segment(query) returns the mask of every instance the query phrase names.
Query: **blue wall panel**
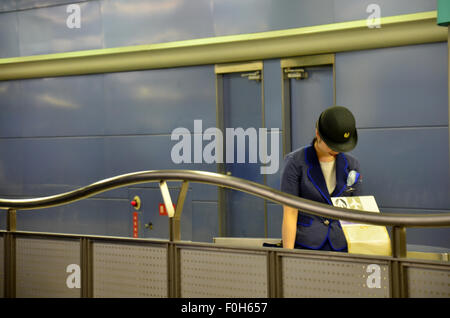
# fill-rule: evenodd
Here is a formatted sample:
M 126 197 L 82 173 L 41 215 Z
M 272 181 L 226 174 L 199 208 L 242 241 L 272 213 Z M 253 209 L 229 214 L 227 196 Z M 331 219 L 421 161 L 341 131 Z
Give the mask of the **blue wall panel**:
M 4 0 L 0 2 L 0 12 L 11 11 L 16 10 L 16 0 Z
M 73 3 L 78 3 L 76 2 L 78 1 L 70 0 L 15 0 L 16 4 L 18 10 L 23 9 L 37 8 L 49 6 L 61 5 L 65 4 L 67 5 Z M 83 0 L 79 1 L 78 2 L 82 2 Z M 86 0 L 89 1 L 91 0 Z
M 366 194 L 375 196 L 380 207 L 447 209 L 450 207 L 450 191 L 448 162 L 448 128 L 412 128 L 410 129 L 359 129 L 359 144 L 352 153 L 359 159 L 362 171 L 364 190 Z
M 228 229 L 227 236 L 234 237 L 264 237 L 265 229 L 264 200 L 260 198 L 253 196 L 243 192 L 239 192 L 231 189 L 227 197 L 227 201 L 228 211 L 232 211 L 232 213 L 229 212 L 227 216 L 227 225 Z M 231 198 L 229 197 L 231 192 Z
M 11 57 L 20 56 L 19 45 L 18 25 L 17 20 L 17 12 L 9 12 L 7 13 L 1 13 L 0 18 L 0 58 L 6 58 Z
M 69 28 L 66 22 L 71 13 L 67 13 L 67 6 L 65 5 L 48 7 L 31 10 L 26 10 L 18 12 L 19 34 L 20 52 L 22 56 L 63 52 L 93 49 L 99 49 L 103 47 L 103 34 L 102 30 L 100 4 L 98 1 L 88 1 L 90 2 L 79 3 L 81 22 L 80 28 Z
M 281 205 L 269 203 L 267 205 L 268 233 L 267 236 L 269 238 L 281 238 L 282 236 L 282 228 L 283 212 L 283 208 Z
M 213 238 L 219 236 L 218 213 L 218 207 L 217 202 L 193 201 L 192 206 L 192 241 L 209 242 L 209 243 L 213 242 Z
M 158 43 L 214 36 L 210 0 L 198 0 L 194 1 L 184 0 L 180 1 L 176 0 L 157 0 L 153 1 L 143 0 L 118 0 L 114 1 L 101 1 L 104 33 L 104 41 L 105 47 L 111 47 Z
M 82 201 L 61 207 L 56 207 L 42 210 L 20 211 L 17 214 L 17 229 L 27 231 L 38 231 L 67 233 L 100 235 L 119 236 L 131 236 L 132 232 L 132 217 L 129 206 L 129 200 L 107 200 L 87 199 Z
M 0 139 L 0 193 L 4 196 L 20 196 L 24 194 L 25 180 L 26 158 L 25 154 L 26 148 L 26 141 L 19 139 Z
M 218 191 L 219 187 L 213 185 L 198 183 L 190 183 L 190 188 L 192 188 L 192 199 L 198 201 L 205 201 L 203 200 L 212 201 L 216 201 L 217 203 L 218 197 Z M 194 169 L 199 170 L 214 172 L 217 172 L 217 168 L 216 170 L 212 165 L 208 165 L 204 165 Z
M 23 122 L 23 118 L 27 116 L 27 112 L 23 110 L 22 96 L 21 92 L 22 90 L 21 81 L 2 81 L 0 84 L 0 137 L 17 137 L 22 136 L 22 132 L 24 128 Z
M 427 247 L 439 247 L 444 248 L 439 252 L 443 253 L 443 252 L 447 253 L 450 248 L 450 228 L 408 228 L 406 232 L 407 240 L 407 244 L 412 244 L 419 245 Z M 425 214 L 431 211 L 429 210 L 420 211 L 420 214 Z M 436 213 L 433 210 L 432 213 Z M 415 250 L 411 249 L 407 248 L 410 250 Z
M 333 23 L 333 0 L 310 1 L 306 0 L 297 1 L 287 0 L 249 0 L 245 1 L 235 0 L 213 0 L 214 24 L 216 36 L 235 34 L 260 32 L 315 25 Z
M 6 228 L 6 213 L 2 211 L 0 213 L 0 230 L 5 230 Z
M 104 161 L 105 151 L 104 140 L 101 138 L 48 138 L 24 139 L 23 144 L 24 167 L 22 167 L 24 174 L 24 194 L 31 195 L 43 195 L 51 193 L 54 194 L 65 191 L 75 187 L 83 186 L 88 184 L 105 178 Z
M 280 63 L 280 59 L 274 59 L 272 60 L 265 60 L 263 65 L 264 69 L 264 107 L 265 127 L 269 129 L 274 128 L 278 128 L 281 132 L 282 128 L 282 119 L 281 112 L 282 114 L 281 99 L 282 94 L 281 89 L 281 76 L 282 76 Z
M 367 19 L 374 11 L 367 12 L 367 9 L 370 4 L 375 4 L 379 6 L 381 17 L 391 16 L 436 10 L 436 1 L 424 0 L 394 0 L 396 1 L 388 0 L 334 0 L 334 12 L 335 22 L 340 22 L 352 20 L 358 20 Z
M 448 60 L 446 43 L 435 43 L 431 44 L 352 52 L 336 54 L 336 77 L 337 103 L 347 106 L 354 112 L 358 127 L 399 127 L 448 125 L 448 95 L 447 66 Z
M 265 126 L 268 130 L 269 135 L 267 141 L 268 153 L 272 155 L 271 141 L 270 136 L 273 134 L 278 134 L 278 150 L 279 154 L 278 159 L 278 170 L 273 174 L 266 174 L 266 185 L 279 190 L 280 188 L 280 178 L 281 166 L 283 163 L 283 153 L 282 134 L 284 133 L 282 129 L 282 107 L 281 102 L 282 98 L 281 83 L 281 67 L 279 59 L 264 60 L 264 112 Z M 275 128 L 279 129 L 278 133 L 270 130 Z
M 26 92 L 19 95 L 14 105 L 17 109 L 14 113 L 19 115 L 16 121 L 7 123 L 7 127 L 12 126 L 13 132 L 16 126 L 22 127 L 20 137 L 63 136 L 99 136 L 105 133 L 105 116 L 106 112 L 104 98 L 103 75 L 49 78 L 21 80 L 22 92 Z
M 216 171 L 216 164 L 190 164 L 186 163 L 176 164 L 172 162 L 170 155 L 172 148 L 176 141 L 170 141 L 170 135 L 147 135 L 145 136 L 128 136 L 113 137 L 105 139 L 105 150 L 104 148 L 106 176 L 111 176 L 138 171 L 166 169 L 199 169 L 209 171 Z
M 203 130 L 216 126 L 215 113 L 216 109 L 215 100 L 214 71 L 213 66 L 194 67 L 108 74 L 105 75 L 105 108 L 106 133 L 110 135 L 129 134 L 170 134 L 174 128 L 185 127 L 193 134 L 194 119 L 202 119 Z
M 266 185 L 275 189 L 280 190 L 280 182 L 282 167 L 284 160 L 282 150 L 282 133 L 269 132 L 271 133 L 268 136 L 268 153 L 272 155 L 273 157 L 272 161 L 278 159 L 278 169 L 275 173 L 271 174 L 265 174 L 266 181 Z M 278 158 L 276 158 L 271 147 L 272 146 L 270 137 L 275 134 L 278 135 Z M 275 161 L 265 165 L 262 165 L 268 168 L 275 169 L 276 165 Z

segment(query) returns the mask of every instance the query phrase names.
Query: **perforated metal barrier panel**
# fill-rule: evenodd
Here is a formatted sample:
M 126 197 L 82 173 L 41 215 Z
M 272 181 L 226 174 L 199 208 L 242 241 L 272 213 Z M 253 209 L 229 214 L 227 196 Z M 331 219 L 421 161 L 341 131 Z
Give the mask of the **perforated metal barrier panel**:
M 450 271 L 438 268 L 421 267 L 416 265 L 408 265 L 404 267 L 406 277 L 407 291 L 407 297 L 414 298 L 450 298 Z
M 81 297 L 81 286 L 85 295 L 97 297 L 166 297 L 173 295 L 183 297 L 212 298 L 263 298 L 274 295 L 287 298 L 298 297 L 390 297 L 401 289 L 401 297 L 439 297 L 450 298 L 450 264 L 440 261 L 399 259 L 400 271 L 398 277 L 390 266 L 396 265 L 391 258 L 378 258 L 316 253 L 265 252 L 265 250 L 210 246 L 206 244 L 185 243 L 171 245 L 165 242 L 118 240 L 91 237 L 88 244 L 81 244 L 82 239 L 58 235 L 45 238 L 41 235 L 30 237 L 18 234 L 15 238 L 16 297 Z M 5 237 L 0 234 L 0 297 L 14 293 L 14 289 L 5 290 Z M 83 264 L 90 270 L 86 287 L 81 285 L 81 245 L 87 249 L 82 253 L 90 263 Z M 403 284 L 391 282 L 397 277 Z
M 389 297 L 390 290 L 389 273 L 389 268 L 388 264 L 376 263 L 352 262 L 351 260 L 333 259 L 321 259 L 311 258 L 304 255 L 296 257 L 285 256 L 281 257 L 282 283 L 283 297 L 289 298 L 296 297 Z
M 77 288 L 73 283 L 81 278 L 77 275 L 81 272 L 75 267 L 80 265 L 80 240 L 56 239 L 16 238 L 16 297 L 50 297 L 54 298 L 59 297 L 81 297 L 80 288 Z
M 179 265 L 181 285 L 181 297 L 219 298 L 220 297 L 268 297 L 268 282 L 267 255 L 264 253 L 222 250 L 206 250 L 182 248 L 179 254 L 180 256 Z
M 0 298 L 3 298 L 4 296 L 4 282 L 5 278 L 4 259 L 4 240 L 3 236 L 0 236 Z
M 114 243 L 114 244 L 93 242 L 93 271 L 94 297 L 168 297 L 167 247 L 163 247 Z

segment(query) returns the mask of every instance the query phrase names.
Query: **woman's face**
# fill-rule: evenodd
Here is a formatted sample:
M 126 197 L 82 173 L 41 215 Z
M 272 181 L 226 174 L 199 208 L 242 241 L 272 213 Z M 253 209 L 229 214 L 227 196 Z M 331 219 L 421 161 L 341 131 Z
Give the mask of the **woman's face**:
M 340 153 L 335 151 L 334 151 L 328 147 L 324 141 L 321 138 L 316 129 L 317 145 L 317 146 L 321 152 L 326 153 L 332 156 L 335 156 Z

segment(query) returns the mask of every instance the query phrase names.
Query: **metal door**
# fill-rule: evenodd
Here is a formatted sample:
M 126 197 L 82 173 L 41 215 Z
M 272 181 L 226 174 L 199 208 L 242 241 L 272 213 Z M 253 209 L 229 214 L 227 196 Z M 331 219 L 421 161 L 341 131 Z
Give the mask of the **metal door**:
M 242 64 L 220 65 L 216 66 L 217 92 L 218 100 L 217 104 L 218 119 L 218 127 L 223 133 L 224 140 L 223 163 L 219 164 L 218 170 L 225 174 L 253 181 L 265 185 L 265 178 L 260 169 L 261 165 L 258 154 L 258 148 L 255 154 L 253 146 L 258 143 L 259 133 L 259 128 L 263 128 L 263 78 L 262 61 Z M 241 192 L 229 189 L 219 189 L 219 230 L 220 236 L 246 237 L 263 237 L 267 234 L 266 225 L 266 210 L 264 200 Z M 245 144 L 239 144 L 236 134 L 245 134 Z
M 283 125 L 283 130 L 286 132 L 283 139 L 283 153 L 284 155 L 294 150 L 310 144 L 315 135 L 315 124 L 321 112 L 335 103 L 334 66 L 334 54 L 323 55 L 286 59 L 281 61 L 281 66 L 283 69 L 283 108 L 284 112 Z

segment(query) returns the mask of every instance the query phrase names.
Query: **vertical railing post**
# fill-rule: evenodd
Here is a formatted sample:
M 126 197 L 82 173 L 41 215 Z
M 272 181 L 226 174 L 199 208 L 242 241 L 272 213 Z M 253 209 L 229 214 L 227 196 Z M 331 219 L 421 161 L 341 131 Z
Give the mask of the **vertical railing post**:
M 6 230 L 9 232 L 15 232 L 16 230 L 16 210 L 12 209 L 8 209 L 10 210 L 7 210 L 7 223 Z
M 167 274 L 168 278 L 168 298 L 179 298 L 181 293 L 180 289 L 179 266 L 178 260 L 179 260 L 178 254 L 178 250 L 175 242 L 171 241 L 173 242 L 168 242 L 168 251 L 167 249 L 168 255 L 167 270 L 168 270 Z
M 407 228 L 403 227 L 394 226 L 393 229 L 393 244 L 392 249 L 393 253 L 393 257 L 398 258 L 406 258 L 407 254 L 406 239 L 406 229 Z
M 267 259 L 268 265 L 268 298 L 282 298 L 281 291 L 281 269 L 279 261 L 279 257 L 275 251 L 268 251 L 268 261 Z
M 172 243 L 174 241 L 178 241 L 181 239 L 180 226 L 180 220 L 173 217 L 171 218 L 169 218 L 169 239 Z
M 175 212 L 173 208 L 172 202 L 169 191 L 167 185 L 165 181 L 160 181 L 160 188 L 169 218 L 169 240 L 172 242 L 181 240 L 181 227 L 180 221 L 185 199 L 188 191 L 189 183 L 188 181 L 183 181 L 178 197 L 175 210 Z
M 183 181 L 178 197 L 175 209 L 174 211 L 170 194 L 167 184 L 163 179 L 159 182 L 160 188 L 169 218 L 169 232 L 168 255 L 168 297 L 171 298 L 180 297 L 178 273 L 178 262 L 176 242 L 181 240 L 181 217 L 185 199 L 188 191 L 189 183 L 188 181 Z
M 4 271 L 5 275 L 4 280 L 4 292 L 5 298 L 16 298 L 16 246 L 14 232 L 16 232 L 16 210 L 10 208 L 7 212 L 7 222 L 6 227 L 7 233 L 5 234 L 4 243 L 5 258 L 4 259 Z
M 187 181 L 183 181 L 178 197 L 175 210 L 175 214 L 174 215 L 172 219 L 171 217 L 171 236 L 170 240 L 173 241 L 180 241 L 181 239 L 181 224 L 180 222 L 183 209 L 189 186 L 189 182 Z
M 174 213 L 169 213 L 169 232 L 168 255 L 168 297 L 173 298 L 180 297 L 178 266 L 178 261 L 177 248 L 174 242 L 181 241 L 181 217 L 184 204 L 187 194 L 189 186 L 189 181 L 183 181 L 178 197 Z M 168 205 L 173 209 L 172 203 L 166 182 L 161 180 L 160 185 L 160 189 L 166 206 L 166 210 L 170 212 Z
M 406 297 L 404 285 L 404 279 L 400 261 L 396 259 L 401 258 L 407 258 L 406 235 L 406 228 L 401 226 L 393 226 L 392 231 L 392 252 L 394 259 L 392 266 L 392 297 L 397 298 L 401 298 Z
M 92 242 L 90 239 L 83 237 L 80 241 L 80 253 L 81 281 L 81 285 L 80 298 L 93 298 L 93 255 Z
M 223 74 L 215 72 L 216 106 L 216 126 L 221 132 L 225 131 L 224 108 L 224 103 L 223 105 L 224 97 L 224 86 Z M 219 186 L 217 187 L 218 195 L 218 233 L 219 237 L 226 236 L 227 230 L 227 224 L 226 219 L 227 215 L 226 210 L 226 194 L 227 190 L 223 187 Z M 221 147 L 216 148 L 217 154 L 217 158 L 222 158 L 226 153 L 226 142 L 223 142 Z M 226 174 L 226 165 L 223 161 L 225 160 L 218 160 L 217 167 L 217 172 L 221 174 Z

